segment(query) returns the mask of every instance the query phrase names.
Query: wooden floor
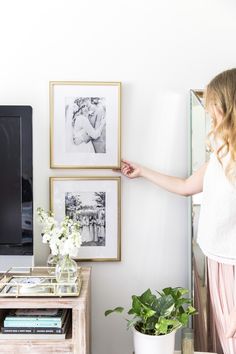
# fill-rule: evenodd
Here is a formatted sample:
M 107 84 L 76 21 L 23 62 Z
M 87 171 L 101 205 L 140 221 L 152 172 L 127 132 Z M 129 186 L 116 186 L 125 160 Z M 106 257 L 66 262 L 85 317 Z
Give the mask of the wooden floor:
M 211 353 L 207 352 L 209 353 L 203 352 L 194 352 L 194 354 L 218 354 L 216 353 Z M 175 351 L 175 354 L 181 354 L 181 352 L 182 351 L 179 350 Z M 134 351 L 133 354 L 135 354 Z

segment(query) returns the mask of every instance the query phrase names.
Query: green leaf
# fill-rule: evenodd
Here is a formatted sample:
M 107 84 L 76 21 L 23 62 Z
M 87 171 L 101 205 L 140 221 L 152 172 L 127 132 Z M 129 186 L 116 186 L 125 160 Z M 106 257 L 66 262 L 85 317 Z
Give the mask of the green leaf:
M 178 322 L 180 321 L 173 319 L 175 320 L 170 319 L 160 318 L 159 323 L 157 323 L 155 327 L 156 333 L 156 335 L 162 334 L 166 334 L 171 332 L 174 330 L 176 330 L 182 326 L 181 322 Z
M 155 315 L 157 313 L 155 311 L 151 309 L 147 309 L 145 313 L 145 317 L 148 318 L 149 318 Z
M 167 320 L 164 318 L 160 317 L 158 322 L 155 327 L 157 334 L 167 334 L 168 330 L 168 320 Z
M 129 315 L 135 314 L 134 310 L 131 308 L 128 312 Z
M 153 316 L 156 312 L 151 308 L 145 304 L 140 301 L 140 297 L 134 296 L 133 295 L 132 309 L 128 312 L 131 314 L 135 314 L 141 317 L 147 318 Z
M 162 296 L 162 297 L 157 300 L 159 300 L 158 303 L 160 312 L 160 316 L 164 316 L 165 317 L 170 316 L 171 312 L 173 311 L 175 306 L 173 297 L 170 295 L 165 295 L 167 296 Z
M 164 321 L 160 323 L 158 327 L 158 330 L 159 334 L 167 334 L 168 328 L 167 322 L 166 324 Z
M 174 288 L 168 287 L 169 288 L 165 288 L 161 291 L 166 295 L 170 295 L 175 299 L 177 300 L 178 299 L 182 296 L 188 293 L 189 292 L 188 289 L 183 288 L 179 287 Z
M 133 302 L 132 300 L 132 308 L 135 314 L 140 315 L 141 311 L 141 307 L 142 305 L 140 301 L 137 296 L 133 295 L 132 298 Z
M 189 293 L 189 290 L 185 288 L 184 288 L 179 287 L 175 289 L 178 289 L 178 293 L 182 296 Z
M 170 287 L 162 289 L 162 293 L 165 295 L 169 295 L 174 293 L 173 292 L 174 289 Z
M 183 326 L 186 326 L 188 324 L 189 316 L 187 313 L 182 313 L 179 317 L 179 321 L 181 322 Z
M 176 308 L 180 308 L 181 306 L 185 304 L 189 304 L 191 303 L 191 299 L 185 298 L 181 298 L 177 300 L 176 301 Z
M 134 326 L 136 325 L 134 324 L 136 324 L 138 320 L 135 318 L 131 319 L 133 320 L 127 320 L 127 329 L 129 329 Z
M 152 294 L 150 289 L 149 289 L 143 293 L 139 298 L 140 301 L 145 304 L 150 306 L 154 303 L 153 302 L 155 299 L 156 298 L 155 295 Z
M 189 315 L 192 315 L 197 313 L 196 309 L 194 307 L 190 306 L 188 306 L 187 310 Z
M 122 313 L 124 309 L 123 307 L 116 307 L 115 309 L 111 310 L 112 309 L 105 311 L 105 316 L 111 315 L 110 314 L 115 312 L 118 313 Z

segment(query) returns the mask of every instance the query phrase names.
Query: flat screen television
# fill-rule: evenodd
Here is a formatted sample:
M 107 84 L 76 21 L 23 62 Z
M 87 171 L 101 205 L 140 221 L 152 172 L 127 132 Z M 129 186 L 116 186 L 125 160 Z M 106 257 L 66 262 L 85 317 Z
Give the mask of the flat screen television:
M 0 255 L 33 255 L 33 177 L 32 154 L 32 107 L 28 106 L 0 106 Z

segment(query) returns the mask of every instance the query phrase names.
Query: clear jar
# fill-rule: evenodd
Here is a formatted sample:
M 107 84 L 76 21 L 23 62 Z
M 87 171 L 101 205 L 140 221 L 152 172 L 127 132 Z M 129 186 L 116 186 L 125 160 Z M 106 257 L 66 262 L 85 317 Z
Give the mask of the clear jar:
M 60 255 L 57 255 L 49 254 L 47 261 L 47 263 L 48 271 L 49 275 L 55 275 L 55 268 L 60 259 Z
M 67 255 L 65 256 L 60 258 L 60 259 L 57 264 L 55 269 L 55 273 L 56 279 L 58 283 L 65 283 L 74 284 L 76 281 L 78 274 L 78 270 L 77 263 L 72 259 L 71 259 L 69 255 Z
M 189 328 L 186 328 L 182 330 L 182 349 L 181 353 L 184 354 L 194 354 L 194 333 L 193 329 Z

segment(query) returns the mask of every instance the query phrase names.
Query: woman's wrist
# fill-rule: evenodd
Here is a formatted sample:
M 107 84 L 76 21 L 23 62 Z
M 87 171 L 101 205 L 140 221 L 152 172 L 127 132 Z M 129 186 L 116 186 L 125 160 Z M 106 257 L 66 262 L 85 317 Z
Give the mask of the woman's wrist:
M 147 168 L 145 166 L 141 166 L 140 164 L 139 169 L 140 169 L 139 176 L 140 177 L 141 177 L 145 178 L 146 176 Z

